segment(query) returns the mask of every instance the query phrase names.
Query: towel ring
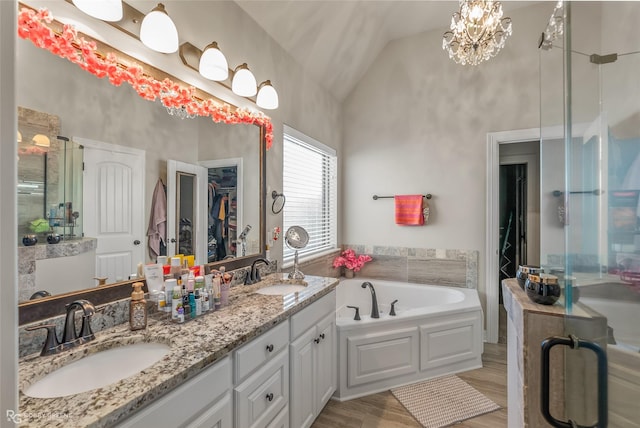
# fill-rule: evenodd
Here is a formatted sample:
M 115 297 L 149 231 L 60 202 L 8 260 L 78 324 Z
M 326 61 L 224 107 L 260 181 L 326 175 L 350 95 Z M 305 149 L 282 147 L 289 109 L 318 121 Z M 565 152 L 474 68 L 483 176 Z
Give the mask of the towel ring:
M 277 214 L 281 212 L 286 202 L 286 198 L 284 194 L 283 193 L 279 193 L 275 190 L 272 191 L 272 196 L 273 200 L 271 209 L 273 214 Z

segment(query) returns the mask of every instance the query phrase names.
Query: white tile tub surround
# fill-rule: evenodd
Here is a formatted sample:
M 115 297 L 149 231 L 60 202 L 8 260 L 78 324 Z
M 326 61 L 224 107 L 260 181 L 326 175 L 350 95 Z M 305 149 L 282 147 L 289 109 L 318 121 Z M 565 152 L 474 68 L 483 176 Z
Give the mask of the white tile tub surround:
M 336 323 L 338 332 L 339 384 L 334 396 L 339 400 L 347 400 L 418 381 L 482 367 L 482 311 L 477 291 L 470 289 L 407 283 L 369 278 L 362 276 L 341 281 L 337 288 Z M 380 318 L 371 318 L 371 294 L 369 289 L 361 289 L 362 281 L 370 281 L 374 286 L 380 311 Z M 359 306 L 361 321 L 354 320 L 355 311 L 345 306 Z M 390 303 L 397 298 L 396 316 L 390 316 Z

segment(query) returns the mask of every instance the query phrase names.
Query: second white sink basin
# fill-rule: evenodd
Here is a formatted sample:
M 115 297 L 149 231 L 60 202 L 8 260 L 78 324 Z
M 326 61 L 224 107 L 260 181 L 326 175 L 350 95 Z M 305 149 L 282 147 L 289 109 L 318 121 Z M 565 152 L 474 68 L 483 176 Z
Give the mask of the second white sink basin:
M 297 292 L 305 289 L 307 287 L 303 285 L 291 284 L 275 284 L 268 286 L 264 287 L 256 291 L 256 293 L 266 295 L 284 295 Z
M 79 360 L 59 368 L 27 388 L 23 391 L 25 395 L 36 398 L 49 398 L 62 397 L 88 391 L 106 386 L 136 374 L 149 367 L 169 353 L 170 349 L 168 345 L 160 343 L 136 343 L 102 351 L 86 356 Z

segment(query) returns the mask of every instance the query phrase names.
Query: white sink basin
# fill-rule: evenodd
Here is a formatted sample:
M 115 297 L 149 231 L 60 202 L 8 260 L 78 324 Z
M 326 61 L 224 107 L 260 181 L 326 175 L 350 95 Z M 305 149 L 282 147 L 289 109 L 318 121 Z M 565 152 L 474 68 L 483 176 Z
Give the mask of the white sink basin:
M 37 398 L 49 398 L 62 397 L 88 391 L 106 386 L 136 374 L 152 365 L 171 351 L 169 345 L 158 343 L 136 343 L 102 351 L 86 356 L 79 360 L 59 368 L 33 384 L 24 391 L 25 395 Z
M 289 284 L 274 284 L 260 289 L 256 291 L 256 293 L 266 295 L 284 295 L 297 292 L 303 290 L 307 287 L 303 285 Z

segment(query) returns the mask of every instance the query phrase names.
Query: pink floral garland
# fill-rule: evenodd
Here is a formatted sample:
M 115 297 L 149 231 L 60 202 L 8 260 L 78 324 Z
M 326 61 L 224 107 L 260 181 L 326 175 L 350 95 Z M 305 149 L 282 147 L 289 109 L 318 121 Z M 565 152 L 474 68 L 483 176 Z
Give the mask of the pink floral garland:
M 182 87 L 168 78 L 160 81 L 145 74 L 139 65 L 122 66 L 118 61 L 116 55 L 110 52 L 103 56 L 97 53 L 96 43 L 78 36 L 75 26 L 64 24 L 62 33 L 58 35 L 46 25 L 52 22 L 53 18 L 49 10 L 42 8 L 37 11 L 23 7 L 18 15 L 18 37 L 30 40 L 37 46 L 68 60 L 100 78 L 107 77 L 113 86 L 119 86 L 124 82 L 130 84 L 139 95 L 145 99 L 155 101 L 158 97 L 166 107 L 184 107 L 189 114 L 201 116 L 210 116 L 214 122 L 223 122 L 227 124 L 254 124 L 265 128 L 266 150 L 271 148 L 273 141 L 273 126 L 269 117 L 260 112 L 253 111 L 243 108 L 232 109 L 229 104 L 221 104 L 212 99 L 198 100 L 194 98 L 195 90 L 194 86 Z

